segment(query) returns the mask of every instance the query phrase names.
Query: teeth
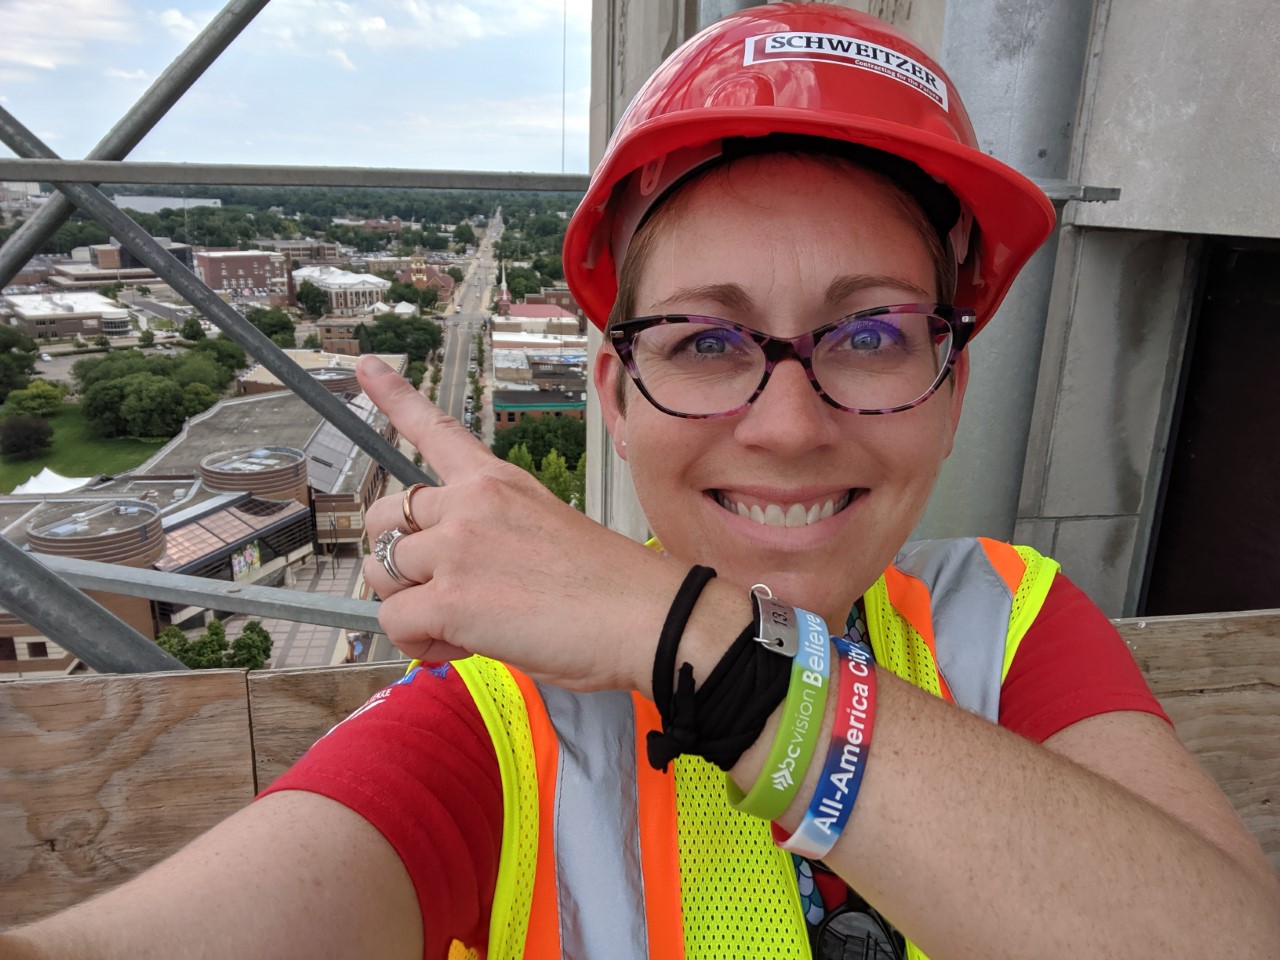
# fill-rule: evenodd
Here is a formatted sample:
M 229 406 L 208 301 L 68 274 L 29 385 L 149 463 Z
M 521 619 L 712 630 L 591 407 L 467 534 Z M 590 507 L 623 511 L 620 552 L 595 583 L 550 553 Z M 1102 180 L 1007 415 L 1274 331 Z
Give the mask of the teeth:
M 717 499 L 721 506 L 758 524 L 779 527 L 800 527 L 812 524 L 832 516 L 846 507 L 852 499 L 850 493 L 846 493 L 837 498 L 829 499 L 821 504 L 815 504 L 806 510 L 802 503 L 794 503 L 785 509 L 781 505 L 770 503 L 762 507 L 756 504 L 748 505 L 740 501 L 730 501 L 724 494 L 717 494 Z

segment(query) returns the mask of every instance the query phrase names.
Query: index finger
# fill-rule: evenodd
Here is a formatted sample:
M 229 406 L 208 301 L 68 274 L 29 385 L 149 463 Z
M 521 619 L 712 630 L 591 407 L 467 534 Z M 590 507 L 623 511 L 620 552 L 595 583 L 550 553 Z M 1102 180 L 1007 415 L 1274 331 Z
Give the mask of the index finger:
M 372 355 L 363 355 L 356 364 L 356 371 L 359 382 L 371 400 L 390 420 L 402 436 L 410 440 L 445 484 L 477 474 L 493 462 L 494 456 L 471 432 L 425 397 L 383 361 Z

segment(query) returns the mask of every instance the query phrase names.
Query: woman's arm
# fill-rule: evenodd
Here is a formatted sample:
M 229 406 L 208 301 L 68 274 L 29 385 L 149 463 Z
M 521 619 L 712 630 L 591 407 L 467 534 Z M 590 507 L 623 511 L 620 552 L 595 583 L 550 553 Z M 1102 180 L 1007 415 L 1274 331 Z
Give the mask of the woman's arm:
M 268 958 L 272 960 L 371 957 L 393 960 L 421 960 L 423 923 L 413 885 L 393 847 L 361 817 L 335 801 L 310 793 L 284 792 L 256 801 L 130 882 L 37 923 L 0 934 L 1 960 L 170 960 L 174 958 Z
M 1122 956 L 1273 958 L 1280 955 L 1280 884 L 1221 793 L 1200 770 L 1165 722 L 1144 713 L 1113 713 L 1075 723 L 1038 746 L 879 670 L 875 731 L 864 779 L 848 826 L 826 863 L 879 908 L 934 960 L 954 958 Z M 750 606 L 729 584 L 711 584 L 695 611 L 679 653 L 704 677 L 749 614 Z M 778 723 L 776 712 L 762 736 L 730 773 L 747 790 L 760 771 Z M 780 825 L 795 829 L 818 782 L 816 763 Z M 823 737 L 829 736 L 835 698 L 830 699 Z M 635 665 L 637 683 L 648 685 L 642 664 Z

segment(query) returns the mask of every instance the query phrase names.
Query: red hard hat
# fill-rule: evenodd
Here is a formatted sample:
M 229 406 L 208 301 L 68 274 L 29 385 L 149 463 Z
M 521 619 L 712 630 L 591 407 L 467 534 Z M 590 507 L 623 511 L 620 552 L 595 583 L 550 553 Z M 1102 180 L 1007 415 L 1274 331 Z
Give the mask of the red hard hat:
M 652 205 L 688 173 L 720 156 L 722 140 L 790 133 L 862 145 L 910 161 L 953 193 L 963 211 L 949 238 L 960 262 L 955 303 L 975 309 L 979 329 L 994 313 L 1019 270 L 1051 232 L 1056 218 L 1050 201 L 1029 179 L 979 150 L 967 113 L 945 73 L 905 35 L 874 17 L 831 4 L 770 3 L 741 11 L 711 25 L 676 50 L 641 88 L 620 121 L 565 234 L 563 264 L 568 284 L 587 316 L 603 329 L 617 293 L 617 268 L 634 231 Z

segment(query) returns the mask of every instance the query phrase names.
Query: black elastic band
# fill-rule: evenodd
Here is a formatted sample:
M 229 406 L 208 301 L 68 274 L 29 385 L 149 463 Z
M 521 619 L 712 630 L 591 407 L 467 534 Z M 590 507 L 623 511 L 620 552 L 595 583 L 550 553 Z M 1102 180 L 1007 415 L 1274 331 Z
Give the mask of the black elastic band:
M 735 765 L 743 752 L 757 740 L 769 717 L 786 696 L 792 660 L 778 655 L 755 640 L 755 625 L 748 623 L 696 691 L 691 664 L 683 664 L 673 691 L 675 664 L 680 639 L 698 597 L 715 572 L 696 565 L 685 579 L 669 612 L 656 650 L 653 681 L 654 701 L 664 722 L 662 731 L 649 731 L 646 742 L 648 759 L 652 767 L 666 772 L 671 761 L 682 754 L 698 754 L 726 771 Z

